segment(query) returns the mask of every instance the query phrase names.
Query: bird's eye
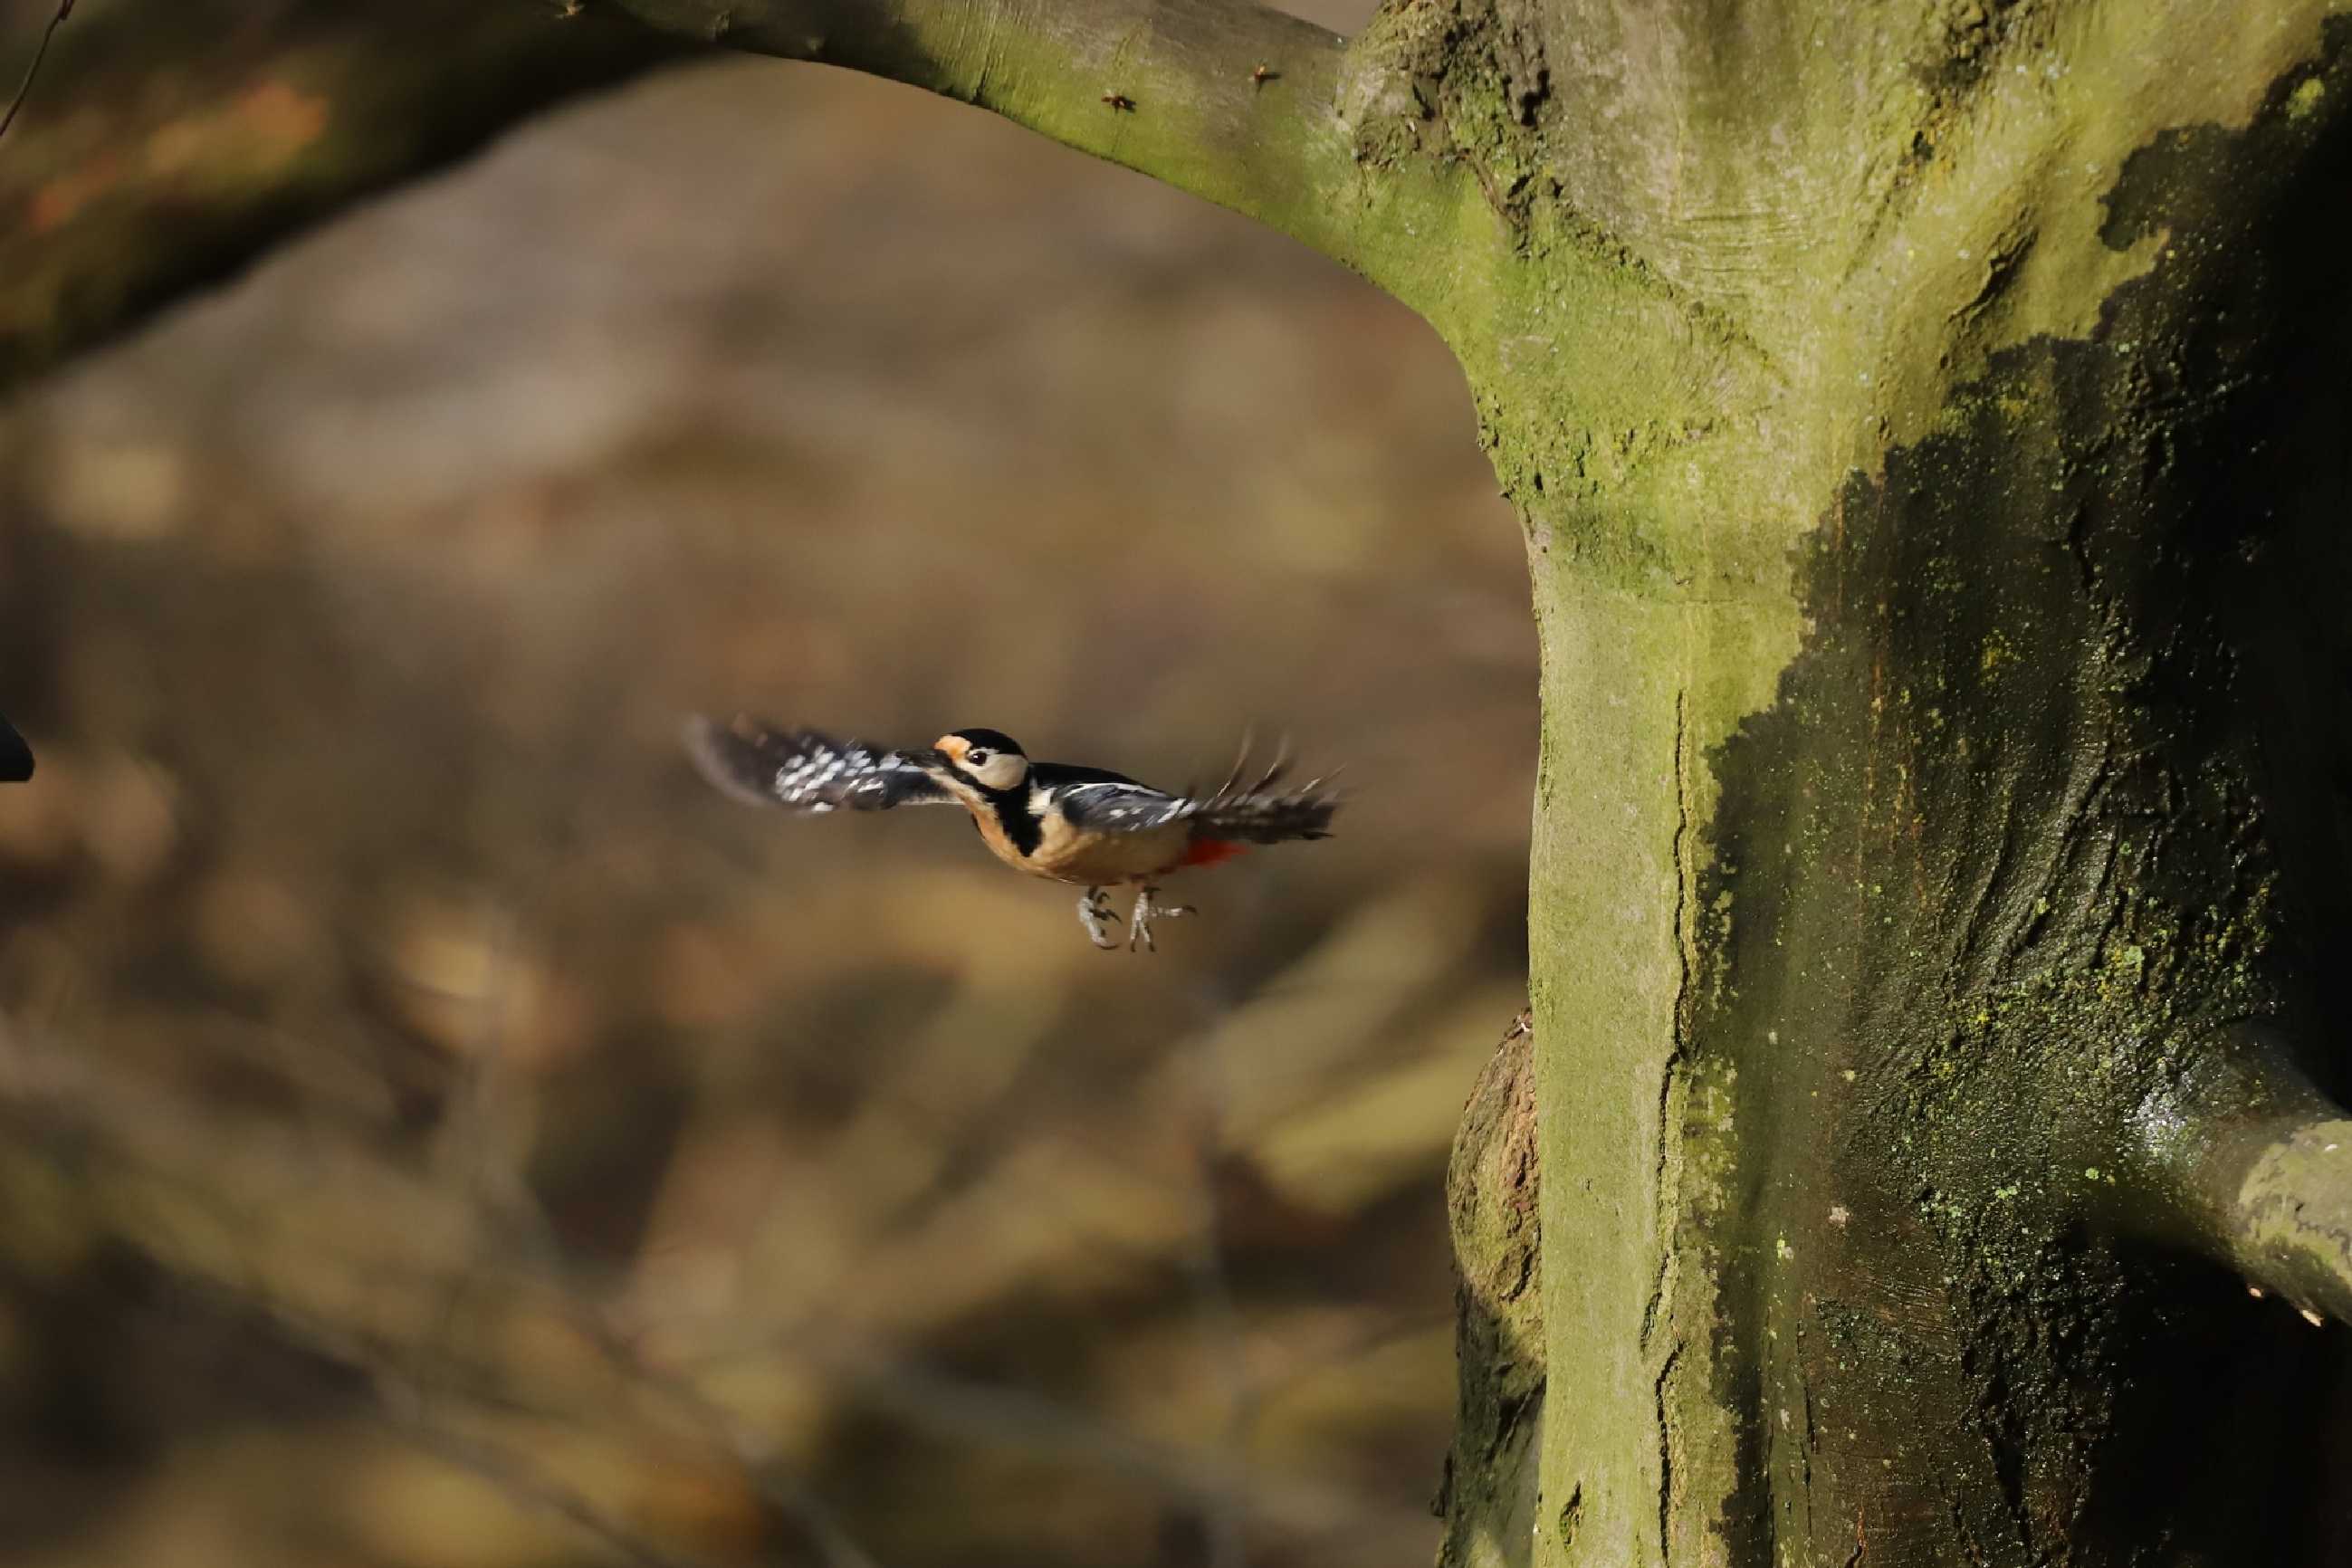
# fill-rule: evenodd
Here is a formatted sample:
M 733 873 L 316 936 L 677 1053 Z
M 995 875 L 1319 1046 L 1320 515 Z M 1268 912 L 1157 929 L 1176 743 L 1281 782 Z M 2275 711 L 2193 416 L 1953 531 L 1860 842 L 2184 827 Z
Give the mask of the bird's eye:
M 973 766 L 983 766 L 990 762 L 992 754 L 987 748 L 972 748 L 966 752 L 966 761 Z

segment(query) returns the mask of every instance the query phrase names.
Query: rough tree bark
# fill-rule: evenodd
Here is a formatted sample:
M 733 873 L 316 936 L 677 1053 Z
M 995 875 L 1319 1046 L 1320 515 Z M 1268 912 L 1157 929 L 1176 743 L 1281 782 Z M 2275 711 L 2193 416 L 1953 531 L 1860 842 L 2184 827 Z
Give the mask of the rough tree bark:
M 1449 1468 L 1447 1560 L 1463 1563 L 2165 1564 L 2347 1561 L 2341 1333 L 2300 1321 L 2352 1320 L 2352 1131 L 2332 955 L 2346 933 L 2344 312 L 2337 280 L 2352 27 L 2318 0 L 1391 0 L 1352 41 L 1240 0 L 625 0 L 656 33 L 869 69 L 962 99 L 1249 214 L 1358 269 L 1426 315 L 1465 365 L 1497 477 L 1525 523 L 1545 669 L 1530 927 L 1535 1024 L 1477 1095 L 1454 1174 L 1464 1281 L 1465 1424 Z

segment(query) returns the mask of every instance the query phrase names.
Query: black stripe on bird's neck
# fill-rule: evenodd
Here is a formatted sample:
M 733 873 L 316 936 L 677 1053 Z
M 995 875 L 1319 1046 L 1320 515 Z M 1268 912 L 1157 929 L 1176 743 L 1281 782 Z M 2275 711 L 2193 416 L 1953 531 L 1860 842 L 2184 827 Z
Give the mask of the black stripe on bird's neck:
M 1034 853 L 1042 842 L 1044 826 L 1028 808 L 1029 791 L 1025 781 L 1022 785 L 1007 790 L 981 790 L 986 805 L 977 808 L 991 812 L 1004 837 L 1024 858 Z

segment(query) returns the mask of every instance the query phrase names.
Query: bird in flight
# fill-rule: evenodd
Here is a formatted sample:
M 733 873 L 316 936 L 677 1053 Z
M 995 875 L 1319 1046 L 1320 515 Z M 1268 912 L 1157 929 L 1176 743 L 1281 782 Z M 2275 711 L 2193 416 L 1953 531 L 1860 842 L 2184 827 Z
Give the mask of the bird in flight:
M 1108 889 L 1130 884 L 1139 889 L 1129 918 L 1129 948 L 1156 951 L 1153 921 L 1194 913 L 1191 907 L 1160 903 L 1160 879 L 1184 868 L 1212 866 L 1244 852 L 1249 845 L 1326 837 L 1340 799 L 1319 780 L 1283 792 L 1287 765 L 1282 757 L 1246 784 L 1247 747 L 1223 784 L 1207 794 L 1162 792 L 1106 769 L 1031 761 L 1012 737 L 984 727 L 950 731 L 927 749 L 888 750 L 803 729 L 780 729 L 744 720 L 728 727 L 698 716 L 686 726 L 686 750 L 706 779 L 735 799 L 810 814 L 936 804 L 963 805 L 991 852 L 1016 870 L 1084 888 L 1077 917 L 1096 947 L 1115 948 Z

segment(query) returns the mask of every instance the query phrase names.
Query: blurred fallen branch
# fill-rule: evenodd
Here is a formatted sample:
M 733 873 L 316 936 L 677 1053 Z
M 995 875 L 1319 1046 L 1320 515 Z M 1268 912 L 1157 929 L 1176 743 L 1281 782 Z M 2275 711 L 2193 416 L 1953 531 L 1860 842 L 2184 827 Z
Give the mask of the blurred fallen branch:
M 16 1196 L 39 1170 L 64 1169 L 44 1190 L 70 1194 L 84 1224 L 153 1258 L 191 1289 L 254 1311 L 294 1342 L 368 1374 L 398 1418 L 432 1447 L 594 1534 L 629 1561 L 670 1568 L 688 1560 L 573 1488 L 427 1415 L 434 1409 L 492 1421 L 559 1422 L 637 1454 L 714 1453 L 831 1568 L 877 1568 L 836 1515 L 759 1431 L 687 1372 L 657 1363 L 630 1338 L 564 1253 L 544 1215 L 503 1152 L 487 1153 L 463 1184 L 414 1172 L 351 1141 L 307 1141 L 269 1119 L 197 1110 L 142 1084 L 99 1076 L 62 1049 L 32 1047 L 0 1026 L 0 1200 Z M 1255 1472 L 1232 1447 L 1213 1458 L 1129 1435 L 1106 1420 L 1040 1394 L 968 1382 L 814 1326 L 766 1353 L 813 1369 L 838 1398 L 884 1413 L 927 1435 L 1029 1453 L 1076 1469 L 1122 1475 L 1200 1509 L 1234 1540 L 1245 1517 L 1327 1535 L 1393 1512 L 1392 1528 L 1412 1528 L 1418 1517 L 1340 1487 Z
M 1118 1475 L 1158 1488 L 1204 1510 L 1232 1505 L 1255 1517 L 1299 1530 L 1327 1534 L 1347 1527 L 1418 1529 L 1425 1522 L 1422 1510 L 1389 1505 L 1350 1489 L 1295 1478 L 1268 1479 L 1237 1459 L 1201 1458 L 1186 1450 L 1133 1436 L 1044 1394 L 966 1379 L 917 1364 L 906 1358 L 838 1345 L 819 1352 L 824 1363 L 844 1373 L 862 1403 L 898 1418 L 913 1429 L 994 1447 L 1011 1448 L 1080 1469 Z
M 604 1546 L 614 1557 L 641 1568 L 704 1568 L 701 1560 L 659 1546 L 603 1507 L 583 1491 L 562 1483 L 515 1454 L 432 1421 L 419 1394 L 387 1378 L 377 1378 L 383 1411 L 407 1440 L 446 1462 L 477 1474 L 506 1493 L 565 1521 Z
M 1224 1152 L 1226 1114 L 1223 1061 L 1214 1052 L 1190 1053 L 1184 1060 L 1192 1079 L 1194 1136 L 1192 1174 L 1197 1195 L 1197 1236 L 1185 1261 L 1203 1353 L 1218 1378 L 1226 1408 L 1220 1442 L 1223 1461 L 1234 1465 L 1246 1451 L 1247 1436 L 1254 1418 L 1255 1401 L 1233 1284 L 1224 1256 L 1216 1171 Z M 1247 1560 L 1244 1510 L 1232 1491 L 1218 1491 L 1207 1500 L 1212 1568 L 1243 1568 Z

